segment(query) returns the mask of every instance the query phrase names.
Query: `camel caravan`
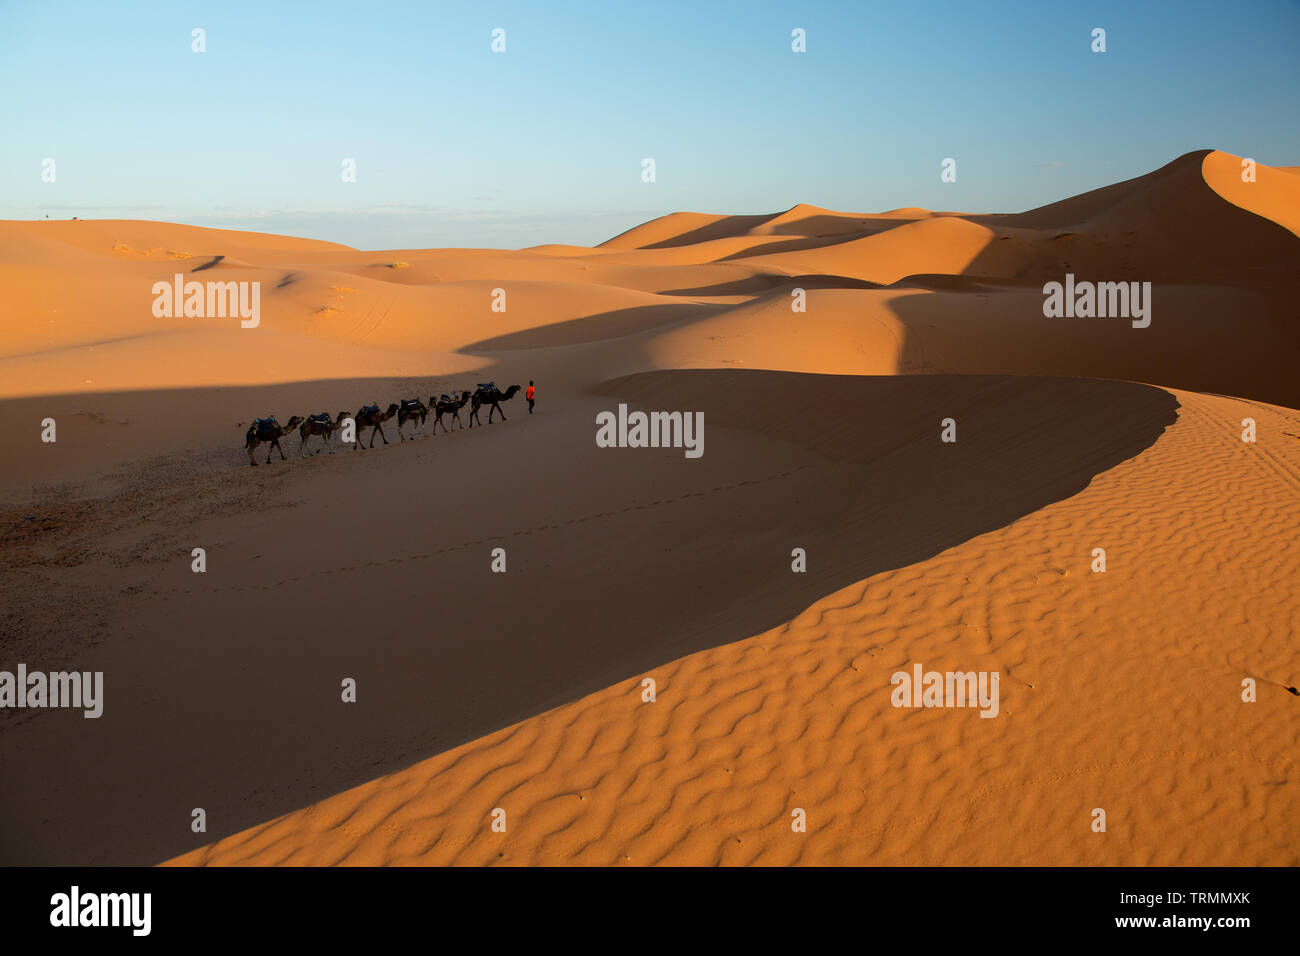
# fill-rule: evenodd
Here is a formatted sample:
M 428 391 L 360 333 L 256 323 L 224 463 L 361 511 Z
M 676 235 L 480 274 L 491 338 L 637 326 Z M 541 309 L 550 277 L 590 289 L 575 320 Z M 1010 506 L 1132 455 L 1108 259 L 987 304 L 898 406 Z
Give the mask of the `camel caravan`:
M 309 438 L 319 436 L 322 440 L 315 453 L 326 450 L 334 454 L 329 442 L 334 434 L 341 431 L 349 418 L 355 423 L 354 451 L 362 449 L 363 429 L 371 428 L 368 447 L 373 448 L 376 435 L 388 444 L 382 424 L 396 416 L 399 441 L 405 441 L 404 426 L 411 424 L 411 439 L 425 432 L 432 438 L 441 424 L 445 433 L 453 429 L 443 419 L 461 428 L 483 425 L 478 415 L 482 407 L 490 406 L 488 425 L 492 424 L 497 413 L 507 420 L 500 403 L 511 400 L 522 388 L 513 384 L 503 391 L 492 382 L 478 384 L 475 390 L 430 397 L 427 404 L 418 398 L 404 399 L 381 410 L 378 404 L 364 406 L 351 416 L 342 410 L 333 418 L 327 413 L 318 413 L 304 418 L 294 415 L 282 426 L 274 416 L 253 420 L 246 434 L 246 449 L 252 466 L 256 466 L 254 451 L 261 444 L 269 445 L 265 464 L 270 464 L 272 453 L 279 450 L 283 461 L 287 458 L 279 441 L 297 428 L 300 436 L 299 457 L 305 457 Z M 471 406 L 467 426 L 461 422 L 460 412 L 467 404 Z M 433 424 L 425 428 L 431 417 Z

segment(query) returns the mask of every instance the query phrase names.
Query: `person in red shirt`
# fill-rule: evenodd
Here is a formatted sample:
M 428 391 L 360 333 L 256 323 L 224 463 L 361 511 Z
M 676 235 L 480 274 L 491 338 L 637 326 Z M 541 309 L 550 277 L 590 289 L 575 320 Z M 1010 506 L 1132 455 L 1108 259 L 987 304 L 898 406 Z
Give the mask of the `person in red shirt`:
M 528 404 L 530 414 L 534 413 L 533 412 L 535 397 L 535 390 L 534 383 L 531 379 L 526 390 L 526 397 Z

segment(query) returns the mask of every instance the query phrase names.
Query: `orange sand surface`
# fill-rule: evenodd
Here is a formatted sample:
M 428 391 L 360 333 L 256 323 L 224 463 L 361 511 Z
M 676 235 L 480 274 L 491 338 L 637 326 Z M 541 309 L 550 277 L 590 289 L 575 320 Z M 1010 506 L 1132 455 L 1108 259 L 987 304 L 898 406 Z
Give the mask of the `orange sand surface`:
M 1023 213 L 970 215 L 906 208 L 869 216 L 800 205 L 777 215 L 670 214 L 593 247 L 360 251 L 330 243 L 151 222 L 0 222 L 0 423 L 8 436 L 0 476 L 0 668 L 104 670 L 108 702 L 99 721 L 55 711 L 0 711 L 0 765 L 20 768 L 24 785 L 0 790 L 0 863 L 229 864 L 1298 864 L 1300 618 L 1300 344 L 1293 288 L 1300 261 L 1300 182 L 1292 168 L 1258 167 L 1255 183 L 1242 183 L 1240 157 L 1198 151 L 1147 175 Z M 344 410 L 469 387 L 538 381 L 538 415 L 512 399 L 505 424 L 398 441 L 395 418 L 374 451 L 299 456 L 298 435 L 282 440 L 289 460 L 250 470 L 241 444 L 251 417 Z M 594 447 L 595 415 L 618 405 L 705 413 L 706 454 Z M 1044 318 L 1042 285 L 1076 279 L 1152 283 L 1152 325 L 1138 330 L 1123 318 Z M 937 671 L 998 671 L 1001 710 L 894 708 L 890 676 L 917 663 Z M 259 281 L 261 319 L 155 317 L 151 287 L 179 272 L 189 281 Z M 358 703 L 339 702 L 342 678 L 358 681 Z M 508 573 L 489 572 L 494 547 L 508 550 Z M 190 572 L 191 548 L 207 549 L 208 572 Z M 58 421 L 58 442 L 38 441 L 45 417 Z M 206 809 L 207 833 L 189 830 L 193 807 Z M 807 572 L 791 573 L 791 549 L 806 549 Z M 957 421 L 957 443 L 938 440 L 946 417 Z

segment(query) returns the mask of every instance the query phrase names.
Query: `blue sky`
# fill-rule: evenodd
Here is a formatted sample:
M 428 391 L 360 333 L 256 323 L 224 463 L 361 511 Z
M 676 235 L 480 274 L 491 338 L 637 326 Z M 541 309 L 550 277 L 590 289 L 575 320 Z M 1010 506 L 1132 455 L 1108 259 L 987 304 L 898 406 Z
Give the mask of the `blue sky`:
M 1300 1 L 1168 2 L 774 2 L 607 2 L 237 3 L 71 3 L 0 0 L 0 218 L 148 218 L 312 236 L 367 248 L 446 246 L 517 247 L 546 242 L 594 244 L 653 216 L 682 209 L 737 214 L 779 211 L 800 202 L 867 213 L 908 205 L 968 211 L 1018 211 L 1149 171 L 1191 149 L 1219 148 L 1269 164 L 1300 165 Z M 957 160 L 957 182 L 940 183 L 940 162 Z M 1090 51 L 1092 28 L 1107 30 L 1107 52 Z M 792 29 L 806 30 L 807 53 L 791 52 Z M 506 30 L 506 53 L 491 52 L 491 31 Z M 206 53 L 191 51 L 193 28 L 206 30 Z M 342 161 L 356 159 L 357 182 L 341 181 Z M 657 182 L 642 182 L 641 162 L 655 159 Z M 55 159 L 56 182 L 40 181 L 45 158 Z

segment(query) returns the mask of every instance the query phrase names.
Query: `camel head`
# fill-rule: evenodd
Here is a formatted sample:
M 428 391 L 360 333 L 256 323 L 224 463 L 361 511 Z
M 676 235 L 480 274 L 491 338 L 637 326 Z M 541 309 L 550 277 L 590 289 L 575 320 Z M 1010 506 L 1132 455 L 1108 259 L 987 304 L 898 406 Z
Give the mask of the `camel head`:
M 395 403 L 391 403 L 384 416 L 385 419 L 390 418 L 398 412 L 399 406 Z
M 521 386 L 517 384 L 512 384 L 501 396 L 503 400 L 513 397 L 521 388 Z
M 283 429 L 286 433 L 292 431 L 297 426 L 303 423 L 306 420 L 294 414 L 283 427 Z
M 340 411 L 337 416 L 334 420 L 334 424 L 338 424 L 342 422 L 348 416 L 346 411 Z

